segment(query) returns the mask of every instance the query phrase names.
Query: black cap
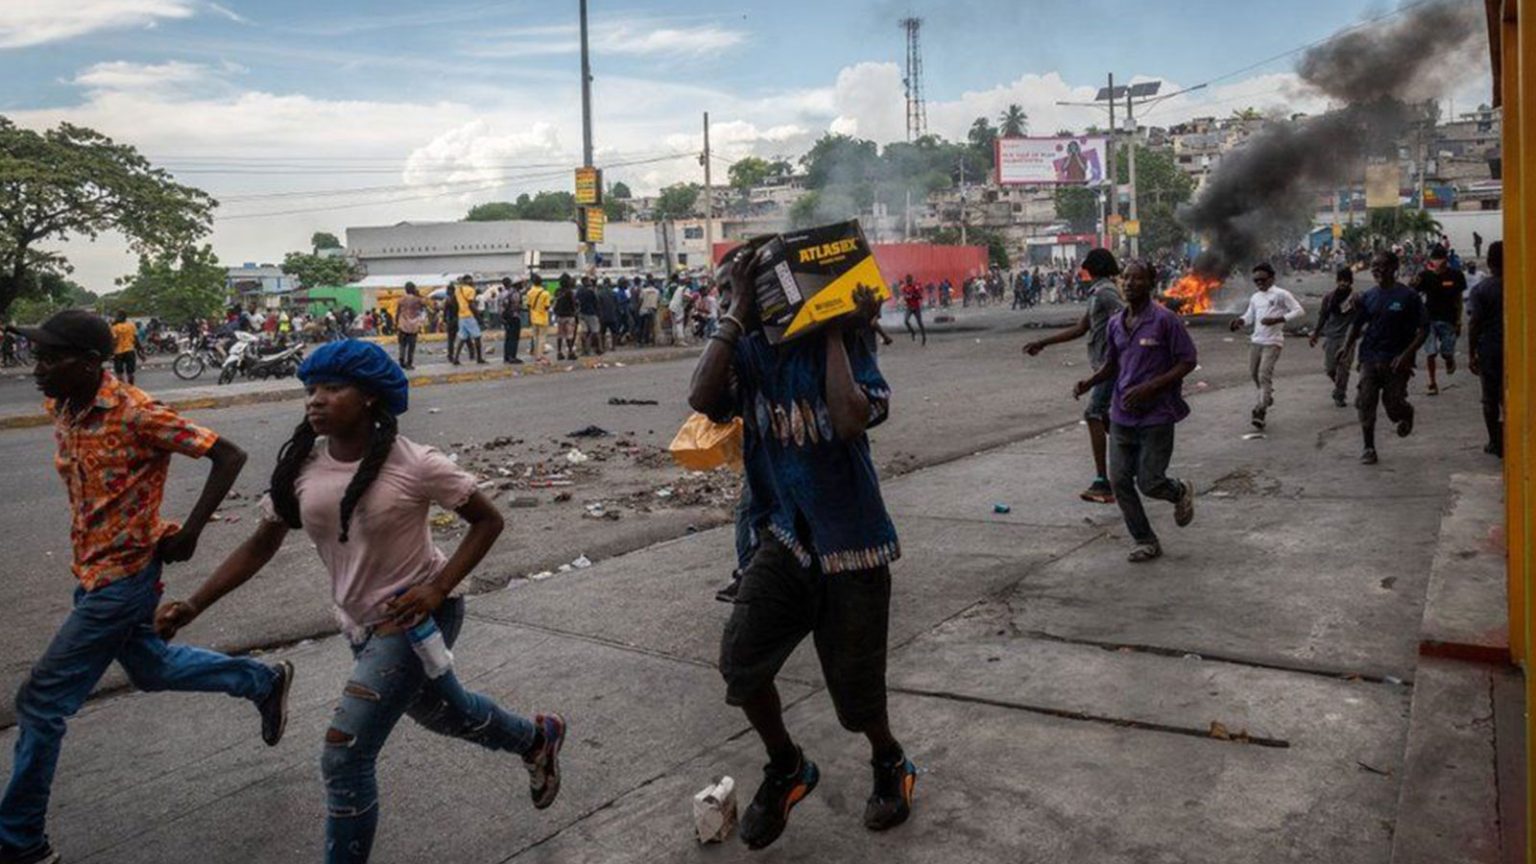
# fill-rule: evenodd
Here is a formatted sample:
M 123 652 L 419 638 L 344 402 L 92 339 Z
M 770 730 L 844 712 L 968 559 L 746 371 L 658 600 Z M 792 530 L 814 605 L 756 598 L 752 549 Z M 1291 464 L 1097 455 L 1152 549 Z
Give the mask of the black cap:
M 106 320 L 92 312 L 80 308 L 57 312 L 38 327 L 6 327 L 10 331 L 19 334 L 33 344 L 41 347 L 86 353 L 95 353 L 104 358 L 112 355 L 114 343 L 110 327 Z
M 1446 247 L 1440 244 L 1436 244 L 1429 250 L 1429 257 L 1432 259 L 1448 259 L 1448 252 Z

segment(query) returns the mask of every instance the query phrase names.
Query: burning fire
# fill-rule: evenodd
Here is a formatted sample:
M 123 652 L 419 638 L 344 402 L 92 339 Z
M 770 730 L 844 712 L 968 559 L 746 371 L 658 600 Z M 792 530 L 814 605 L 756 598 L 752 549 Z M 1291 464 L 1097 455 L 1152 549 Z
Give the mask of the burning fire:
M 1219 277 L 1192 272 L 1180 278 L 1165 294 L 1166 305 L 1180 314 L 1197 314 L 1210 311 L 1214 305 L 1214 296 L 1223 284 Z

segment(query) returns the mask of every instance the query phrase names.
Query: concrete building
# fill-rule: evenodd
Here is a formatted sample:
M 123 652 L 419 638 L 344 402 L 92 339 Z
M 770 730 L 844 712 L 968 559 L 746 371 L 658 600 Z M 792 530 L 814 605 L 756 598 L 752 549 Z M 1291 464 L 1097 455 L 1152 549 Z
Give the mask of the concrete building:
M 546 275 L 576 270 L 578 238 L 575 223 L 517 220 L 484 222 L 406 222 L 388 226 L 346 228 L 347 251 L 370 277 L 431 273 L 469 273 L 480 281 L 494 281 L 506 276 L 517 278 L 534 269 Z M 665 270 L 666 264 L 662 240 L 656 227 L 649 223 L 614 223 L 607 226 L 604 241 L 594 245 L 593 262 L 599 271 L 618 273 Z
M 254 302 L 265 308 L 274 308 L 281 302 L 281 298 L 299 287 L 298 280 L 294 277 L 284 273 L 279 266 L 267 263 L 246 262 L 240 266 L 226 268 L 226 287 L 228 294 L 246 304 Z

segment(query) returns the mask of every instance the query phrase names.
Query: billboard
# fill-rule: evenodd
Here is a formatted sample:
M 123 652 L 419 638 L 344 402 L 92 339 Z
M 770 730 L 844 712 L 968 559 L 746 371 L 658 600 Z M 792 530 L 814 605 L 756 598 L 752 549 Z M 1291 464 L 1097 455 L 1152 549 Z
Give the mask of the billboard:
M 1098 136 L 1037 138 L 1025 137 L 998 138 L 995 144 L 995 165 L 998 182 L 1004 185 L 1098 185 L 1105 182 L 1106 138 Z
M 1396 162 L 1380 164 L 1370 164 L 1366 166 L 1365 188 L 1367 208 L 1397 207 L 1401 204 L 1400 191 L 1400 167 Z
M 575 195 L 576 203 L 581 206 L 598 205 L 602 204 L 602 191 L 601 170 L 590 166 L 575 168 Z

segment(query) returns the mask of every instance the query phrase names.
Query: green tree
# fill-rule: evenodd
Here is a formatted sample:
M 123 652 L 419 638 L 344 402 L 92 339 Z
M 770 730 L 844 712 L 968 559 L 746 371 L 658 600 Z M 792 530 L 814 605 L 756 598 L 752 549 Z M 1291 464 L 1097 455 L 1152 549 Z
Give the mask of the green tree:
M 463 221 L 505 221 L 517 219 L 520 213 L 518 205 L 512 202 L 500 201 L 496 202 L 488 202 L 472 206 Z
M 881 169 L 878 148 L 875 142 L 840 134 L 825 133 L 800 160 L 806 176 L 806 186 L 811 189 L 820 189 L 835 186 L 852 191 L 862 205 L 871 199 L 871 184 L 881 176 Z
M 627 221 L 633 212 L 633 208 L 628 196 L 621 198 L 610 194 L 604 200 L 602 207 L 609 222 L 620 222 Z
M 313 251 L 317 253 L 322 250 L 343 248 L 342 244 L 334 234 L 327 232 L 316 232 L 312 234 L 310 245 Z
M 625 183 L 621 181 L 616 181 L 610 185 L 608 193 L 609 197 L 623 199 L 632 199 L 633 197 L 630 187 Z
M 664 219 L 674 219 L 692 216 L 695 212 L 695 206 L 702 189 L 701 185 L 696 183 L 677 183 L 662 189 L 654 206 L 655 216 Z
M 464 221 L 498 221 L 517 220 L 550 221 L 572 221 L 575 217 L 576 208 L 574 193 L 562 191 L 541 191 L 532 196 L 526 193 L 520 194 L 515 202 L 487 202 L 473 206 L 466 215 Z
M 1248 106 L 1243 108 L 1232 111 L 1231 118 L 1235 120 L 1244 121 L 1259 120 L 1263 118 L 1262 113 L 1252 106 Z
M 1003 137 L 1021 137 L 1028 133 L 1028 118 L 1021 106 L 1015 103 L 1010 105 L 999 115 L 999 134 Z
M 39 296 L 41 273 L 69 273 L 70 266 L 63 253 L 43 249 L 71 238 L 94 239 L 109 229 L 124 235 L 131 250 L 145 256 L 183 247 L 208 233 L 216 201 L 198 189 L 176 183 L 166 171 L 154 167 L 131 146 L 120 145 L 92 130 L 66 123 L 41 133 L 17 127 L 10 119 L 0 115 L 0 318 L 20 296 Z
M 1096 191 L 1083 186 L 1058 185 L 1054 192 L 1056 215 L 1058 219 L 1067 222 L 1075 234 L 1094 231 L 1101 216 L 1101 207 Z
M 107 311 L 124 310 L 131 315 L 154 316 L 174 325 L 217 314 L 226 300 L 226 271 L 207 244 L 200 247 L 187 247 L 180 252 L 141 256 L 136 274 L 117 280 L 124 289 L 104 300 Z
M 1137 198 L 1138 214 L 1141 225 L 1140 248 L 1153 252 L 1177 247 L 1186 239 L 1188 232 L 1175 216 L 1177 208 L 1192 197 L 1195 183 L 1176 163 L 1171 153 L 1136 145 L 1137 173 Z M 1119 184 L 1129 184 L 1129 160 L 1117 158 L 1116 173 Z
M 96 308 L 102 299 L 73 281 L 56 273 L 46 272 L 38 275 L 38 289 L 35 295 L 18 298 L 9 311 L 9 320 L 26 324 L 39 323 L 56 312 L 72 308 Z
M 728 170 L 728 182 L 734 188 L 743 193 L 755 186 L 760 184 L 769 177 L 773 175 L 773 164 L 767 160 L 753 156 L 747 156 L 733 163 Z
M 357 275 L 351 262 L 341 257 L 326 257 L 300 252 L 290 252 L 285 255 L 281 268 L 284 273 L 296 277 L 303 288 L 344 285 L 354 281 Z
M 972 149 L 982 153 L 990 160 L 994 149 L 994 143 L 998 136 L 998 130 L 984 117 L 977 117 L 973 122 L 967 134 L 967 141 Z

